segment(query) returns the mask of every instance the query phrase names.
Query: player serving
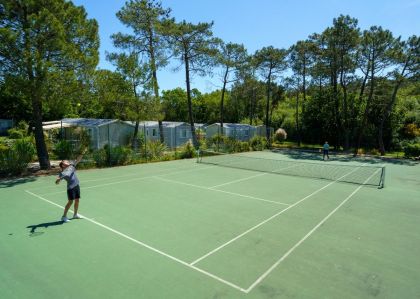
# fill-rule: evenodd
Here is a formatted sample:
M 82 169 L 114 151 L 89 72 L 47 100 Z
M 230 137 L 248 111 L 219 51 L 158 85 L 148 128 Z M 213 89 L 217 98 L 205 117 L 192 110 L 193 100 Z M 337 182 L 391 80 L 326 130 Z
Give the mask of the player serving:
M 65 207 L 63 215 L 61 219 L 64 222 L 68 222 L 71 220 L 67 217 L 67 213 L 74 201 L 74 212 L 73 219 L 78 219 L 82 218 L 78 215 L 79 200 L 80 198 L 80 190 L 79 181 L 76 174 L 76 166 L 81 160 L 83 156 L 87 149 L 86 149 L 79 155 L 75 161 L 62 160 L 59 165 L 61 169 L 61 171 L 58 176 L 55 182 L 58 185 L 62 179 L 66 180 L 67 184 L 67 193 L 68 201 Z

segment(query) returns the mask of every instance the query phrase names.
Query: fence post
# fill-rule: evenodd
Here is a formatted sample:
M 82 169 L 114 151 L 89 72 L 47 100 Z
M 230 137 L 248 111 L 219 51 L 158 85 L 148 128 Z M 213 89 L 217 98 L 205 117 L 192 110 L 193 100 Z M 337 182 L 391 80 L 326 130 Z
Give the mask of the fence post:
M 145 159 L 147 163 L 147 146 L 146 127 L 145 122 L 143 127 L 144 133 L 144 145 Z

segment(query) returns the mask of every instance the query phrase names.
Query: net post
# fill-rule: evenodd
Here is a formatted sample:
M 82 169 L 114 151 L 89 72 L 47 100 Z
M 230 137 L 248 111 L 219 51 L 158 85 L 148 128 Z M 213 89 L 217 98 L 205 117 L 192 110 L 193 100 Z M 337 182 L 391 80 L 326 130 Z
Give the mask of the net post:
M 197 159 L 196 163 L 200 163 L 200 158 L 201 156 L 200 149 L 197 149 Z
M 384 187 L 385 173 L 385 169 L 386 169 L 384 165 L 382 168 L 382 170 L 380 184 L 379 189 L 385 188 Z

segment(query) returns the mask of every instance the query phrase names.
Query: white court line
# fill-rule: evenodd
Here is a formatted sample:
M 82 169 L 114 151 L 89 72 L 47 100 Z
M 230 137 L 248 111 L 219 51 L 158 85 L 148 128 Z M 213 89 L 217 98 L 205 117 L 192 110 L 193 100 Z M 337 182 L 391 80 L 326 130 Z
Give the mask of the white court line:
M 286 208 L 282 210 L 270 217 L 256 225 L 232 239 L 216 248 L 204 255 L 189 264 L 193 265 L 208 257 L 223 248 L 237 240 L 247 234 L 280 215 L 290 209 L 302 202 L 308 198 L 316 194 L 326 188 L 335 183 L 344 177 L 351 174 L 352 173 L 358 169 L 358 167 L 347 174 L 328 184 L 324 186 L 303 198 Z
M 262 173 L 252 176 L 236 180 L 228 182 L 210 187 L 209 188 L 211 189 L 220 187 L 247 180 L 257 177 L 262 176 L 269 174 L 276 174 L 277 171 L 283 170 L 295 167 L 297 165 L 294 165 L 283 168 L 280 168 L 273 171 Z M 251 171 L 256 171 L 254 170 L 248 170 Z M 245 169 L 243 170 L 247 170 L 249 169 Z M 233 168 L 235 168 L 234 166 Z M 240 167 L 239 169 L 241 169 Z
M 88 189 L 112 185 L 129 182 L 153 178 L 157 175 L 150 175 L 152 176 L 148 176 L 136 178 L 125 180 L 114 182 L 96 185 L 87 187 L 83 187 L 83 190 Z M 163 174 L 160 175 L 163 176 L 175 174 L 188 172 L 195 171 L 212 168 L 217 167 L 215 166 L 210 166 L 209 167 L 201 168 L 197 168 L 184 170 Z M 40 196 L 49 195 L 64 193 L 67 191 L 57 191 L 55 192 L 44 193 Z
M 103 177 L 101 178 L 96 179 L 86 180 L 83 179 L 83 183 L 89 182 L 102 181 L 107 180 L 111 180 L 116 178 L 115 174 L 114 176 Z M 130 173 L 122 175 L 119 175 L 117 176 L 118 178 L 127 177 L 139 175 L 139 173 L 131 172 Z M 57 188 L 55 186 L 49 187 L 46 188 L 45 186 L 43 187 L 39 187 L 31 188 L 31 191 L 41 190 Z M 178 168 L 168 168 L 170 169 L 160 170 L 156 170 L 157 173 L 168 171 L 175 169 L 180 169 Z M 54 193 L 44 193 L 41 195 L 46 195 L 59 193 L 63 193 L 65 191 L 61 191 L 59 192 L 55 191 Z M 187 168 L 185 169 L 192 169 L 189 167 L 185 167 L 181 169 Z
M 246 293 L 248 293 L 258 284 L 266 277 L 283 261 L 300 245 L 309 237 L 324 223 L 343 205 L 355 194 L 364 186 L 362 185 L 356 189 L 345 199 L 332 211 L 323 219 L 311 230 L 299 241 L 290 249 L 274 264 L 254 282 L 246 291 Z M 373 173 L 363 184 L 366 184 L 379 170 L 379 169 Z
M 215 192 L 219 192 L 228 194 L 256 200 L 261 201 L 268 202 L 276 204 L 289 206 L 290 204 L 283 203 L 260 198 L 241 194 L 239 193 L 235 193 L 227 191 L 217 189 L 213 189 L 211 188 L 193 184 L 191 184 L 179 181 L 163 178 L 158 176 L 154 176 L 153 178 L 168 182 L 174 183 L 177 184 L 184 185 L 196 188 L 213 191 Z
M 145 243 L 135 239 L 127 235 L 112 228 L 80 214 L 84 219 L 105 229 L 114 233 L 135 243 L 155 252 L 187 267 L 201 273 L 218 281 L 231 287 L 243 292 L 247 292 L 245 289 L 233 283 L 223 279 L 213 274 L 192 265 L 175 257 L 155 248 Z M 65 208 L 53 202 L 27 190 L 25 192 L 44 201 L 60 208 L 63 209 Z

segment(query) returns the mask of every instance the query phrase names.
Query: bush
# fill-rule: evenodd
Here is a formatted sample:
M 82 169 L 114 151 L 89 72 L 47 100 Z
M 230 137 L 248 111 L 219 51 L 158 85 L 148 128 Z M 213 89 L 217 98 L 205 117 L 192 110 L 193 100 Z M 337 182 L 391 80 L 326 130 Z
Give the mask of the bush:
M 181 159 L 193 158 L 195 155 L 195 150 L 191 142 L 187 142 L 181 149 L 181 150 L 178 156 Z
M 147 159 L 155 160 L 159 160 L 160 158 L 164 156 L 164 152 L 165 152 L 167 148 L 165 144 L 164 144 L 159 141 L 151 141 L 146 143 L 146 155 Z
M 287 133 L 284 129 L 280 128 L 278 129 L 277 129 L 274 136 L 274 140 L 278 142 L 282 142 L 287 139 Z
M 28 136 L 28 124 L 24 121 L 20 121 L 17 125 L 17 126 L 8 130 L 8 134 L 10 139 L 21 139 Z
M 257 151 L 264 150 L 266 147 L 267 149 L 267 141 L 265 137 L 260 136 L 256 136 L 252 138 L 249 143 L 252 150 Z
M 370 152 L 370 154 L 376 156 L 380 155 L 380 153 L 378 149 L 372 149 Z
M 95 162 L 98 167 L 104 167 L 108 165 L 109 163 L 109 158 L 108 160 L 109 155 L 108 154 L 108 150 L 103 149 L 99 149 L 99 150 L 93 152 L 93 158 Z
M 32 142 L 29 138 L 24 138 L 16 141 L 12 146 L 7 148 L 3 148 L 0 152 L 0 175 L 18 175 L 22 173 L 27 167 L 29 162 L 31 162 L 33 157 L 35 153 L 35 148 Z
M 11 139 L 21 139 L 25 136 L 25 132 L 21 130 L 14 128 L 12 128 L 8 130 L 8 137 Z
M 217 134 L 206 140 L 206 147 L 209 149 L 216 150 L 223 149 L 225 145 L 226 142 L 227 144 L 227 137 L 223 135 Z
M 124 165 L 128 164 L 130 160 L 130 158 L 132 154 L 132 150 L 129 148 L 121 146 L 116 146 L 118 147 L 112 147 L 109 152 L 110 156 L 109 157 L 109 161 L 111 166 Z
M 93 158 L 95 162 L 98 167 L 126 165 L 130 162 L 132 155 L 132 150 L 129 148 L 121 146 L 111 147 L 111 148 L 107 145 L 105 145 L 104 148 L 93 152 Z
M 60 140 L 62 141 L 57 142 L 55 146 L 53 151 L 55 155 L 56 155 L 58 159 L 70 159 L 73 155 L 73 149 L 72 145 L 69 141 L 65 140 Z
M 404 151 L 405 157 L 409 158 L 414 157 L 419 157 L 420 155 L 420 143 L 415 143 L 411 144 L 408 144 L 404 147 Z

